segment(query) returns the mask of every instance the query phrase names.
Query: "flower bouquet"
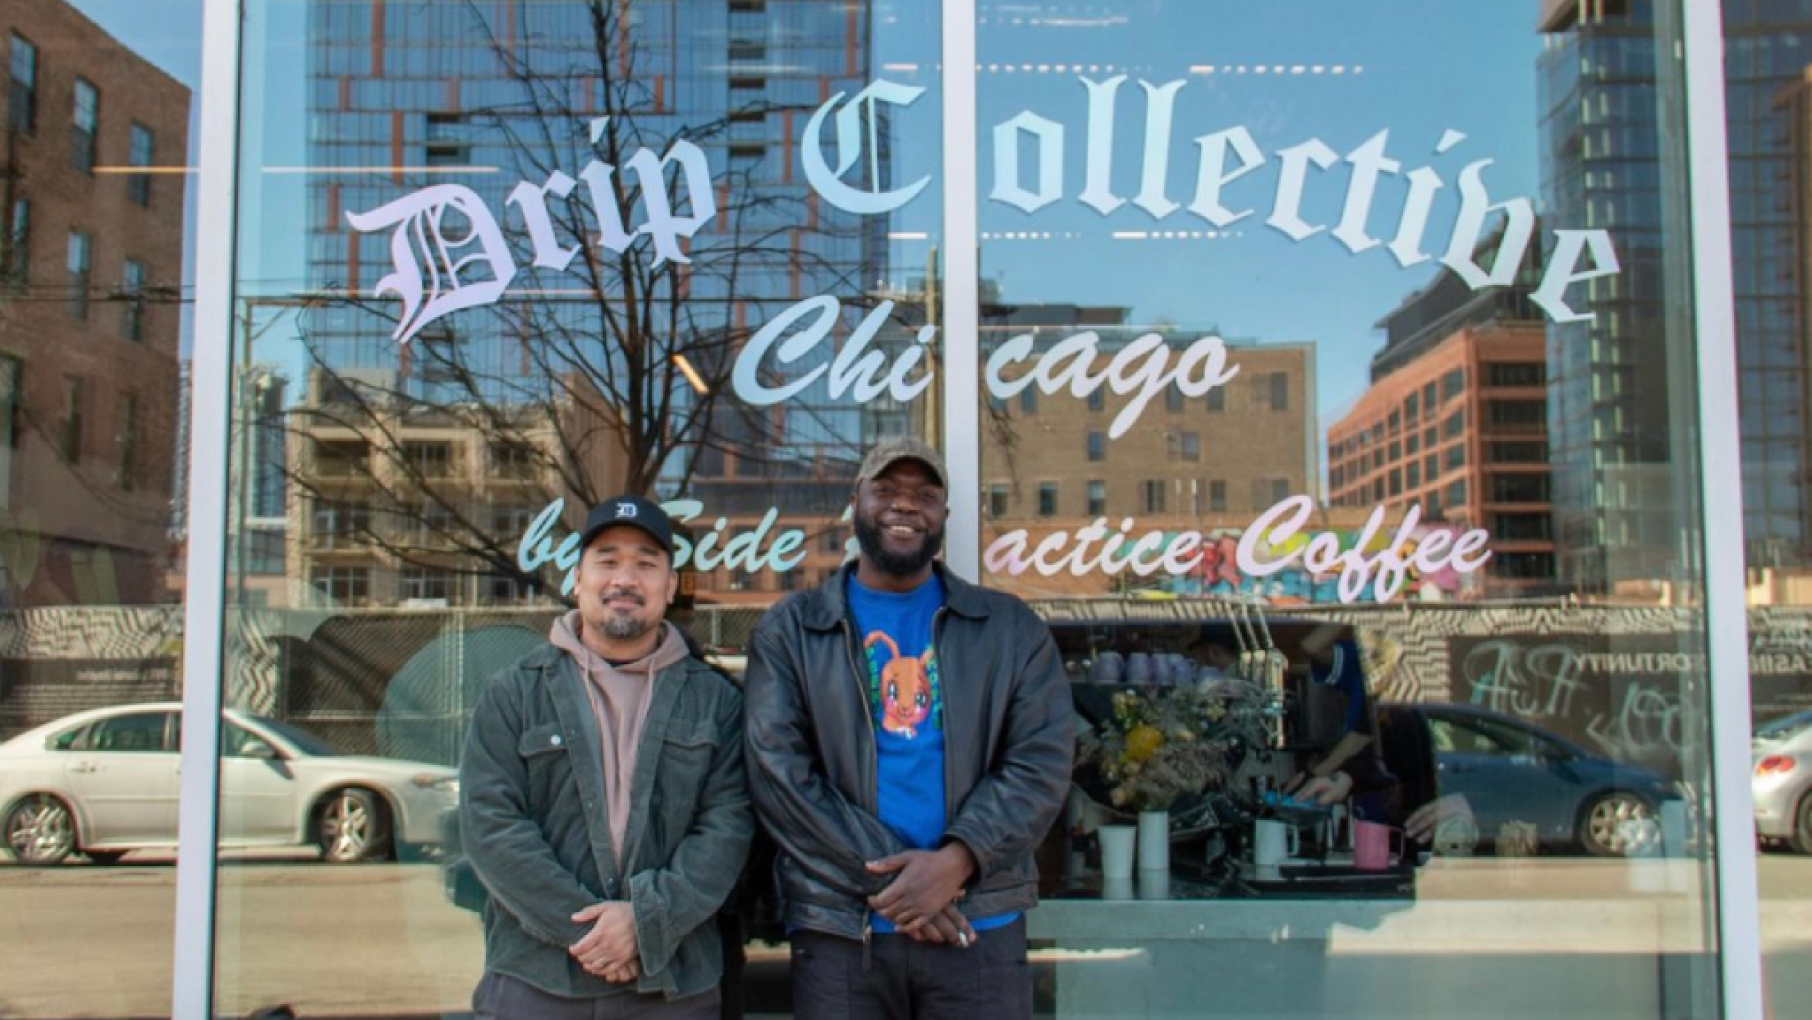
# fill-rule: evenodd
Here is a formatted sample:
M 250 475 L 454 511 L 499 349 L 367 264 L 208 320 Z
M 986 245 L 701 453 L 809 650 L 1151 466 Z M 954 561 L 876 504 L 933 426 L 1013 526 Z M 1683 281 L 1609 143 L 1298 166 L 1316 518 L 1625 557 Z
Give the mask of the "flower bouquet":
M 1077 783 L 1090 798 L 1123 813 L 1170 811 L 1173 834 L 1202 828 L 1197 805 L 1205 809 L 1211 796 L 1225 791 L 1247 750 L 1262 745 L 1266 736 L 1263 689 L 1242 681 L 1218 681 L 1197 686 L 1136 688 L 1117 691 L 1112 697 L 1111 711 L 1079 739 Z

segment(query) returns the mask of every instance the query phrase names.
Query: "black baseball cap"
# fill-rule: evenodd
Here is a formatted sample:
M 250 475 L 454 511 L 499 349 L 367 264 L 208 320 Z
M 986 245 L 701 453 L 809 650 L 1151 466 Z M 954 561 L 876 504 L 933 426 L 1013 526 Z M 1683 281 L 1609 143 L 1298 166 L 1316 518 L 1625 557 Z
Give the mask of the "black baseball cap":
M 669 517 L 658 504 L 636 495 L 626 494 L 602 501 L 590 510 L 581 537 L 581 549 L 588 547 L 595 538 L 606 529 L 617 526 L 634 527 L 648 534 L 671 557 L 674 552 L 673 528 Z

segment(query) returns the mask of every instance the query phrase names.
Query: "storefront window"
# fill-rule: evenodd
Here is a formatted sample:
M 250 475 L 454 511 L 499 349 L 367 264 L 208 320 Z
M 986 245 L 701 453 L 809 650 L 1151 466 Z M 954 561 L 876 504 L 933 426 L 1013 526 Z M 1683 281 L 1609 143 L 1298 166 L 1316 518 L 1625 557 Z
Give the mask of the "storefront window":
M 1044 900 L 1030 928 L 1050 955 L 1046 1005 L 1055 1016 L 1697 1015 L 1716 1009 L 1709 867 L 1704 646 L 1691 388 L 1694 334 L 1670 308 L 1690 304 L 1690 240 L 1677 229 L 1688 193 L 1673 20 L 1639 3 L 1531 5 L 1115 4 L 1062 8 L 981 3 L 978 25 L 983 400 L 1035 394 L 1036 408 L 984 430 L 980 484 L 1010 494 L 1102 483 L 1106 506 L 1015 502 L 980 523 L 985 580 L 1027 598 L 1056 630 L 1085 734 L 1069 813 L 1047 848 Z M 1279 796 L 1315 770 L 1346 773 L 1355 785 L 1336 810 Z M 1113 872 L 1106 836 L 1113 825 L 1138 826 L 1139 861 Z M 1084 435 L 1105 437 L 1085 471 L 1073 453 Z M 1199 462 L 1175 455 L 1187 433 L 1200 432 Z M 1483 453 L 1516 442 L 1510 463 Z
M 1812 993 L 1803 920 L 1812 902 L 1804 879 L 1812 865 L 1812 716 L 1812 668 L 1805 653 L 1812 634 L 1812 533 L 1808 533 L 1809 476 L 1804 467 L 1807 423 L 1804 296 L 1812 282 L 1798 266 L 1811 236 L 1804 201 L 1812 182 L 1807 144 L 1812 95 L 1805 78 L 1812 27 L 1803 4 L 1780 5 L 1726 5 L 1724 17 L 1730 187 L 1742 470 L 1753 738 L 1752 753 L 1761 931 L 1766 995 L 1773 1015 L 1792 1014 Z
M 169 1016 L 175 913 L 182 601 L 187 542 L 185 498 L 189 339 L 185 304 L 193 289 L 188 188 L 199 74 L 200 0 L 154 0 L 142 3 L 24 0 L 0 4 L 0 44 L 9 71 L 0 170 L 0 499 L 0 912 L 12 920 L 0 1013 L 20 1018 Z M 151 207 L 134 201 L 124 171 L 134 121 L 167 141 L 141 164 L 159 201 Z M 132 310 L 125 330 L 112 303 Z
M 553 619 L 567 608 L 573 537 L 593 504 L 624 491 L 653 496 L 680 523 L 685 574 L 677 617 L 702 652 L 737 673 L 755 619 L 787 593 L 820 583 L 842 562 L 852 538 L 843 520 L 856 468 L 869 443 L 906 433 L 941 441 L 937 330 L 942 189 L 913 186 L 940 168 L 937 8 L 792 1 L 408 3 L 288 0 L 247 3 L 235 335 L 234 545 L 245 549 L 231 582 L 225 721 L 263 739 L 278 757 L 223 756 L 219 849 L 218 897 L 216 1011 L 236 1016 L 286 1003 L 299 1014 L 464 1014 L 484 962 L 476 911 L 483 900 L 452 817 L 452 775 L 479 690 L 500 670 L 545 642 Z M 786 1009 L 785 971 L 766 968 L 766 996 Z

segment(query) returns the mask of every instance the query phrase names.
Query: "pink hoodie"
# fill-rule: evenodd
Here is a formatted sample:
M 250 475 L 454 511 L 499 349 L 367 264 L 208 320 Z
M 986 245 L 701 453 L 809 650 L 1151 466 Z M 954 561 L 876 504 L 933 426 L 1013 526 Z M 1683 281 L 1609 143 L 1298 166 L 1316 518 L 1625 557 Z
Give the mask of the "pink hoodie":
M 663 621 L 663 638 L 649 657 L 617 668 L 585 646 L 580 638 L 583 622 L 577 609 L 554 621 L 549 640 L 558 648 L 572 655 L 587 681 L 585 686 L 599 731 L 611 845 L 619 868 L 627 857 L 624 844 L 633 795 L 632 784 L 639 747 L 645 727 L 655 675 L 662 669 L 684 660 L 690 652 L 677 628 Z

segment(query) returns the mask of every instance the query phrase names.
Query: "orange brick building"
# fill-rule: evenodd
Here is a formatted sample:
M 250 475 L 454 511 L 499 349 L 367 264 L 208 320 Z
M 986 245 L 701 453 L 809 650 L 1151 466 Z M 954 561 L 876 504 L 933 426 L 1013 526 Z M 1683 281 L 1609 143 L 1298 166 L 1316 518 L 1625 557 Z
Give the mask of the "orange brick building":
M 1480 594 L 1489 597 L 1532 593 L 1553 584 L 1554 568 L 1547 431 L 1546 338 L 1541 323 L 1492 310 L 1492 302 L 1514 305 L 1514 299 L 1488 295 L 1477 303 L 1485 314 L 1448 331 L 1455 318 L 1438 319 L 1420 341 L 1389 345 L 1374 361 L 1374 381 L 1351 411 L 1328 430 L 1329 500 L 1336 508 L 1388 506 L 1392 520 L 1419 503 L 1426 517 L 1491 532 L 1493 553 Z M 1441 279 L 1394 314 L 1408 314 L 1419 301 L 1437 298 L 1446 281 Z
M 9 85 L 0 115 L 0 400 L 0 599 L 10 606 L 152 602 L 163 599 L 178 409 L 184 184 L 183 168 L 191 97 L 186 87 L 112 38 L 68 5 L 54 0 L 9 0 L 0 7 L 0 53 Z

